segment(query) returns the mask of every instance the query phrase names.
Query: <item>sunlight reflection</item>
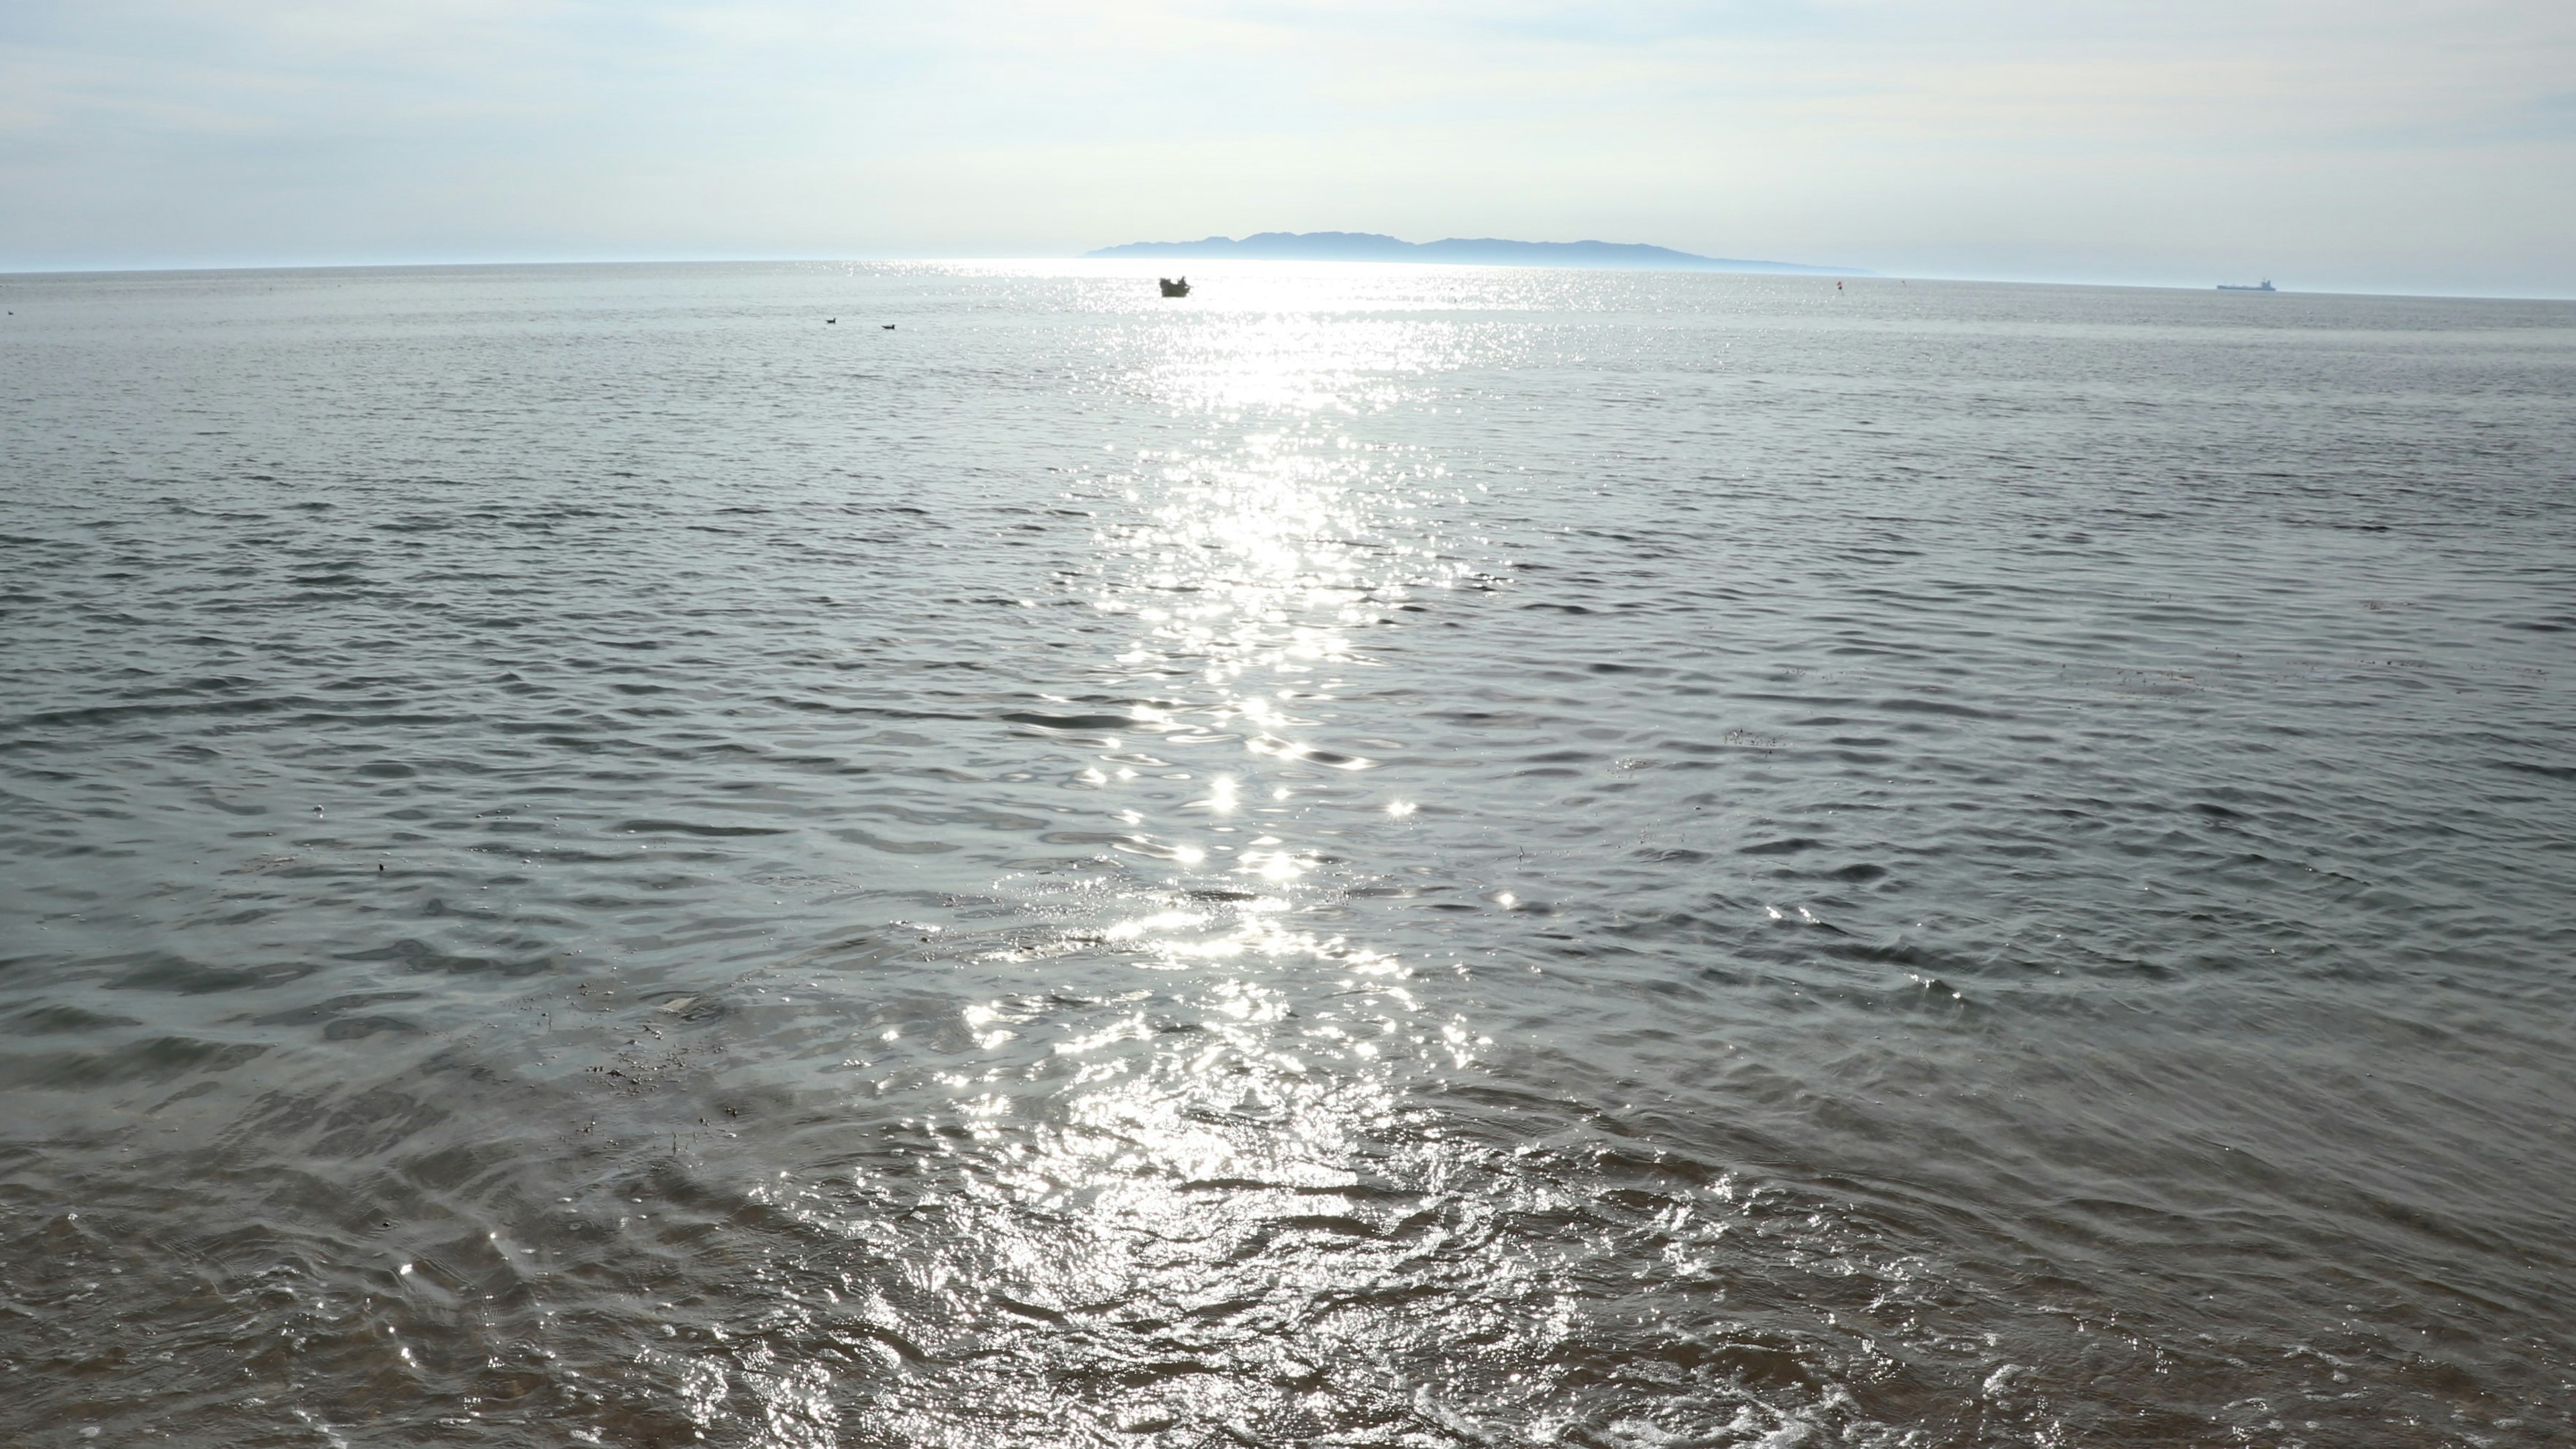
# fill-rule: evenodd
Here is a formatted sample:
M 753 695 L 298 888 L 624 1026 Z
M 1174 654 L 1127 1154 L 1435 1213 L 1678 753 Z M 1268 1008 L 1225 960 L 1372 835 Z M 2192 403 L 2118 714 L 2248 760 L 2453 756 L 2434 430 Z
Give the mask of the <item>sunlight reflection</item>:
M 1125 708 L 1158 763 L 1209 750 L 1230 753 L 1234 767 L 1159 773 L 1109 745 L 1079 776 L 1120 796 L 1109 813 L 1127 832 L 1116 848 L 1128 857 L 1164 861 L 1180 872 L 1162 885 L 1190 905 L 1131 912 L 1093 933 L 1071 931 L 1060 950 L 1094 940 L 1139 953 L 1138 964 L 1166 969 L 1233 960 L 1364 962 L 1366 953 L 1296 930 L 1288 920 L 1346 888 L 1331 851 L 1305 838 L 1333 792 L 1294 790 L 1289 782 L 1376 768 L 1374 756 L 1333 739 L 1337 704 L 1351 671 L 1375 667 L 1363 640 L 1421 592 L 1454 585 L 1465 566 L 1421 521 L 1426 494 L 1449 486 L 1437 460 L 1354 433 L 1353 420 L 1422 397 L 1425 377 L 1455 371 L 1474 347 L 1461 323 L 1401 315 L 1365 294 L 1389 280 L 1327 269 L 1301 279 L 1264 272 L 1259 304 L 1151 313 L 1118 386 L 1162 403 L 1180 436 L 1078 486 L 1129 501 L 1126 521 L 1103 528 L 1090 581 L 1092 606 L 1136 628 L 1106 662 L 1111 697 L 1150 693 Z M 1197 904 L 1258 898 L 1214 920 Z M 1410 816 L 1420 803 L 1407 797 L 1383 805 L 1386 818 Z M 1176 799 L 1167 782 L 1197 774 L 1206 782 Z M 1249 816 L 1259 832 L 1244 841 L 1231 820 Z M 1243 888 L 1193 882 L 1230 877 Z
M 1455 324 L 1284 307 L 1268 311 L 1175 313 L 1141 326 L 1129 364 L 1105 384 L 1164 406 L 1172 439 L 1074 480 L 1081 498 L 1112 501 L 1075 589 L 1114 630 L 1085 687 L 1062 688 L 1049 712 L 1095 717 L 1114 707 L 1123 724 L 1091 719 L 1056 736 L 1084 756 L 1063 774 L 1104 830 L 1098 871 L 1029 871 L 999 887 L 1045 925 L 1005 934 L 977 958 L 996 967 L 1086 962 L 1142 974 L 1138 999 L 1065 1005 L 1056 993 L 974 1004 L 958 1025 L 980 1056 L 941 1062 L 954 1115 L 935 1149 L 954 1161 L 929 1262 L 1007 1285 L 1019 1317 L 1050 1324 L 1084 1304 L 1168 1305 L 1218 1292 L 1321 1301 L 1401 1262 L 1409 1198 L 1373 1187 L 1393 1170 L 1433 1185 L 1454 1155 L 1404 1126 L 1416 1074 L 1471 1066 L 1490 1039 L 1417 996 L 1409 963 L 1349 938 L 1338 923 L 1368 867 L 1348 837 L 1417 806 L 1352 788 L 1386 756 L 1387 742 L 1347 738 L 1342 702 L 1377 667 L 1370 640 L 1419 595 L 1457 583 L 1466 565 L 1425 523 L 1424 493 L 1448 485 L 1434 459 L 1356 436 L 1353 421 L 1420 397 L 1424 375 L 1454 368 L 1465 344 Z M 1151 1403 L 1118 1401 L 1098 1422 L 1137 1435 L 1189 1416 L 1216 1423 L 1244 1393 L 1298 1395 L 1312 1368 L 1252 1366 L 1246 1376 L 1200 1375 L 1156 1387 Z M 890 1230 L 853 1216 L 844 1232 L 899 1238 L 916 1230 L 888 1203 Z M 1441 1207 L 1461 1225 L 1482 1209 Z

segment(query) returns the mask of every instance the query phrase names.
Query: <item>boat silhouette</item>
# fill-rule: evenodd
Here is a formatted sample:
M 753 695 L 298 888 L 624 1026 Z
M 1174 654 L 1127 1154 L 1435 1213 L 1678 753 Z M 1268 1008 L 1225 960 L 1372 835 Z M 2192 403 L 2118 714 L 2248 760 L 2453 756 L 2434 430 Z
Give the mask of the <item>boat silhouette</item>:
M 1176 297 L 1186 297 L 1190 291 L 1190 285 L 1185 276 L 1180 278 L 1158 278 L 1162 296 L 1167 298 Z
M 2272 281 L 2267 278 L 2256 284 L 2218 284 L 2217 290 L 2228 290 L 2258 292 L 2273 292 L 2277 290 Z

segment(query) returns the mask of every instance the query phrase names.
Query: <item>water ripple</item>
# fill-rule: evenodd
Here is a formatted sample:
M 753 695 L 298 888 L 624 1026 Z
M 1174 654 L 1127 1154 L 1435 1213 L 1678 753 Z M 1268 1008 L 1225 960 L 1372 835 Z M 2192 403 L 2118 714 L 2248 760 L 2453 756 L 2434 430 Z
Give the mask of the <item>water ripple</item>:
M 2576 315 L 2563 305 L 2190 294 L 1438 269 L 1240 267 L 1165 305 L 1126 267 L 889 264 L 19 278 L 0 352 L 0 860 L 0 1297 L 1 1435 L 210 1442 L 1023 1445 L 2553 1445 L 2576 1435 L 2568 1237 L 2568 788 L 2566 398 Z

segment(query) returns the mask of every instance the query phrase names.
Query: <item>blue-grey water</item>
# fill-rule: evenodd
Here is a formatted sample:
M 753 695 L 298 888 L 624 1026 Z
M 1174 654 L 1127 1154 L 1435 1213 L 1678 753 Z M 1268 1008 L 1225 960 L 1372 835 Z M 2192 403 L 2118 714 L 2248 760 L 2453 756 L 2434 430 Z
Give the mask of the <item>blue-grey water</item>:
M 456 269 L 0 278 L 0 1241 L 0 1439 L 12 1445 L 1445 1446 L 2550 1446 L 2576 1433 L 2576 305 L 1424 268 L 1205 266 L 1173 303 L 1133 264 Z

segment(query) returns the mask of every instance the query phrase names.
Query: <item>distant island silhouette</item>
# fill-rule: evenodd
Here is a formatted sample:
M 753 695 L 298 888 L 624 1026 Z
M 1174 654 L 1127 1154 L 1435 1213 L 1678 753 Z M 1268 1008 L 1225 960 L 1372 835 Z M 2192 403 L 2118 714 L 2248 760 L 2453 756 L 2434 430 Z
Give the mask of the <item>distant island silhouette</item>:
M 1239 240 L 1220 236 L 1181 242 L 1133 242 L 1084 253 L 1085 258 L 1109 258 L 1382 261 L 1604 269 L 1709 271 L 1850 276 L 1873 275 L 1865 270 L 1774 261 L 1706 257 L 1652 245 L 1596 241 L 1554 242 L 1453 238 L 1415 244 L 1382 234 L 1339 232 L 1263 232 Z

